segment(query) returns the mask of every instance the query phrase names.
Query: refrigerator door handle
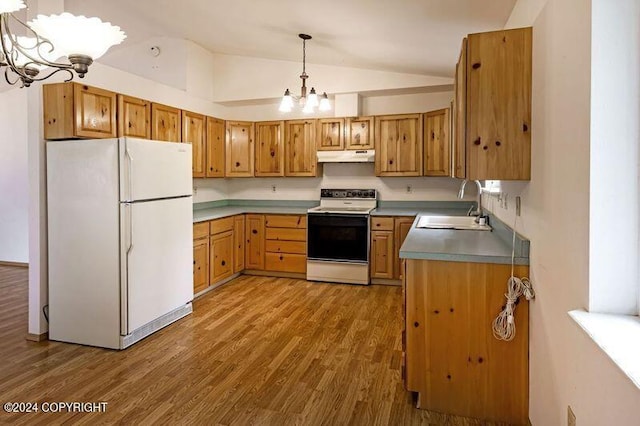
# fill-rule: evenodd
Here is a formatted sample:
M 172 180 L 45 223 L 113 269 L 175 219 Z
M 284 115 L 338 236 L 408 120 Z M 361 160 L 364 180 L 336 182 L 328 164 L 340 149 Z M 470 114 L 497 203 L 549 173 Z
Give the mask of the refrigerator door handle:
M 128 331 L 128 315 L 129 311 L 128 300 L 129 292 L 128 288 L 129 276 L 129 257 L 133 247 L 132 207 L 131 203 L 123 203 L 125 210 L 125 215 L 126 229 L 124 227 L 126 247 L 125 258 L 122 266 L 121 277 L 121 322 L 120 320 L 121 335 L 126 335 Z
M 133 185 L 132 172 L 134 159 L 130 152 L 130 151 L 126 145 L 125 148 L 125 155 L 127 159 L 128 165 L 127 170 L 128 196 L 127 200 L 132 201 L 133 199 Z

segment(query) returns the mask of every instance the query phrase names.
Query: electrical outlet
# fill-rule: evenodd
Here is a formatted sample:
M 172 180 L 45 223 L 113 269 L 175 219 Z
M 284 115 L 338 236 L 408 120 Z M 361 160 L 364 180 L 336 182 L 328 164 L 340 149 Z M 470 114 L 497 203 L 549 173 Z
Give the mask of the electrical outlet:
M 572 410 L 571 406 L 568 406 L 567 417 L 567 425 L 570 426 L 576 426 L 576 417 Z
M 272 185 L 271 189 L 273 193 L 277 192 L 277 190 L 276 185 Z
M 407 185 L 406 190 L 407 193 L 412 193 L 412 187 L 411 185 Z
M 518 217 L 521 216 L 521 198 L 520 196 L 516 196 L 515 200 L 516 202 L 516 214 Z
M 193 189 L 193 195 L 196 195 L 198 191 L 198 190 L 197 186 L 194 186 Z
M 500 205 L 500 207 L 504 209 L 508 209 L 508 194 L 504 193 L 501 200 Z

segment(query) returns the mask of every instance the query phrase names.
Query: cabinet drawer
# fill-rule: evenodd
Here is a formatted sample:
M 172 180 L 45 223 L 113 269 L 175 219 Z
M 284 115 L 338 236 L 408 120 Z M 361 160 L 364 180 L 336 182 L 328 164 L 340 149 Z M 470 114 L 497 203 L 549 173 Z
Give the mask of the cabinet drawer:
M 272 271 L 296 273 L 306 273 L 306 261 L 307 259 L 305 255 L 297 254 L 273 253 L 267 252 L 265 256 L 265 269 L 268 271 Z
M 300 241 L 306 241 L 306 229 L 280 228 L 266 228 L 266 239 L 269 240 Z
M 307 224 L 306 215 L 266 215 L 266 227 L 283 228 L 306 228 Z
M 375 217 L 375 216 L 371 218 L 371 231 L 383 230 L 392 231 L 394 228 L 394 221 L 393 217 Z
M 197 223 L 193 223 L 193 240 L 206 237 L 210 236 L 209 235 L 209 222 L 201 222 Z
M 227 217 L 220 219 L 212 220 L 210 223 L 210 234 L 213 235 L 223 232 L 232 230 L 234 226 L 234 217 Z
M 302 241 L 289 241 L 268 240 L 266 243 L 266 252 L 285 253 L 302 254 L 306 255 L 306 242 Z

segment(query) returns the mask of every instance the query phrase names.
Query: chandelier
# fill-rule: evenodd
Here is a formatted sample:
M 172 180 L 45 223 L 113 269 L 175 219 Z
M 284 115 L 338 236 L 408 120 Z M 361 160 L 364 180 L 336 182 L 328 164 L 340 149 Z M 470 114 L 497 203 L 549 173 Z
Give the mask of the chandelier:
M 5 80 L 13 86 L 20 81 L 21 87 L 28 87 L 35 81 L 42 81 L 59 72 L 69 73 L 68 82 L 74 78 L 73 70 L 82 79 L 87 72 L 89 66 L 112 46 L 121 43 L 126 37 L 123 31 L 107 22 L 103 22 L 98 18 L 90 18 L 63 13 L 49 16 L 39 15 L 27 25 L 12 14 L 26 7 L 24 0 L 0 0 L 0 71 L 4 68 Z M 16 35 L 16 28 L 11 28 L 15 23 L 17 31 L 26 35 Z
M 312 38 L 310 35 L 304 34 L 297 35 L 303 40 L 303 70 L 300 76 L 302 81 L 301 94 L 299 97 L 293 96 L 288 88 L 286 90 L 280 104 L 279 111 L 284 112 L 291 112 L 294 105 L 294 100 L 298 102 L 299 105 L 304 113 L 313 113 L 316 106 L 321 111 L 327 111 L 331 109 L 331 106 L 326 92 L 319 98 L 314 87 L 312 87 L 307 97 L 307 89 L 306 82 L 308 75 L 306 72 L 306 41 Z

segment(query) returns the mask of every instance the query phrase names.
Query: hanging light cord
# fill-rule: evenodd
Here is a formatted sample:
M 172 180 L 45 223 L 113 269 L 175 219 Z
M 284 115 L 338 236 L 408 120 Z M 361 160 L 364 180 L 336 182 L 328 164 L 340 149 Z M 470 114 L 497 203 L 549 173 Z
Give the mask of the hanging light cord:
M 515 257 L 516 230 L 517 214 L 513 226 L 512 248 L 511 259 L 511 275 L 507 283 L 507 293 L 505 293 L 506 303 L 502 310 L 493 322 L 492 327 L 493 334 L 496 339 L 506 341 L 510 341 L 514 339 L 516 334 L 515 315 L 515 311 L 518 300 L 523 294 L 527 301 L 535 298 L 535 293 L 528 277 L 519 278 L 515 277 L 514 273 Z

